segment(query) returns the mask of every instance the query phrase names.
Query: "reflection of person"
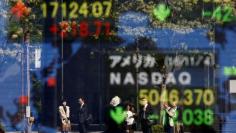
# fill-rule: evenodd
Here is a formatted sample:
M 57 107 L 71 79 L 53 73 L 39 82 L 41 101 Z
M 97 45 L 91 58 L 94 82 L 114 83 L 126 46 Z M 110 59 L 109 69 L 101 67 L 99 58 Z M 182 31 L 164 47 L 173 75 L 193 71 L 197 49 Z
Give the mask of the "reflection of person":
M 162 122 L 164 128 L 164 131 L 168 133 L 174 133 L 174 120 L 176 116 L 177 107 L 175 102 L 174 101 L 171 105 L 171 107 L 166 103 L 163 104 L 163 113 L 162 117 L 163 115 Z
M 67 102 L 65 101 L 63 101 L 61 106 L 59 106 L 59 113 L 61 121 L 62 131 L 61 129 L 62 133 L 68 133 L 70 130 L 70 119 L 69 121 L 70 115 L 70 109 L 68 105 L 67 107 Z
M 134 119 L 135 115 L 134 110 L 133 110 L 131 105 L 129 104 L 127 104 L 126 107 L 126 129 L 127 133 L 133 133 L 135 129 L 134 130 L 135 126 L 135 117 Z
M 141 125 L 143 133 L 149 133 L 153 132 L 151 130 L 151 126 L 152 126 L 149 120 L 148 119 L 149 116 L 152 115 L 153 111 L 151 106 L 148 102 L 147 99 L 143 98 L 142 100 L 141 98 L 141 103 L 142 105 L 140 109 L 139 116 L 141 121 Z
M 106 129 L 105 133 L 125 133 L 125 121 L 122 122 L 118 124 L 111 116 L 110 113 L 111 111 L 115 111 L 117 107 L 118 109 L 119 107 L 123 109 L 123 107 L 121 105 L 121 99 L 117 96 L 116 96 L 112 98 L 109 105 L 106 109 L 105 112 L 106 110 L 105 115 L 105 119 Z
M 88 111 L 87 107 L 85 103 L 85 100 L 83 98 L 79 98 L 79 102 L 80 106 L 78 111 L 79 117 L 79 124 L 78 122 L 79 126 L 79 132 L 82 133 L 87 133 L 86 121 L 88 117 Z
M 135 131 L 137 128 L 137 115 L 138 115 L 133 104 L 131 106 L 131 112 L 133 112 L 135 120 L 134 121 L 134 125 L 133 123 L 132 129 Z

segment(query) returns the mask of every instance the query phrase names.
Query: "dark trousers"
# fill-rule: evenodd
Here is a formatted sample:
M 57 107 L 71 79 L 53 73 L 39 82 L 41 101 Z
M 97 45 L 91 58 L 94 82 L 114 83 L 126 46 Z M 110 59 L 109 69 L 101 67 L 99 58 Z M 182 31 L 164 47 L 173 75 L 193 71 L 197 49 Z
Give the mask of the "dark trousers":
M 172 127 L 168 125 L 164 126 L 164 132 L 167 133 L 174 133 L 174 127 Z
M 87 133 L 86 126 L 86 124 L 84 123 L 79 123 L 79 132 L 82 133 Z
M 144 121 L 141 121 L 141 125 L 143 133 L 152 133 L 151 126 L 149 125 L 148 124 L 146 120 L 142 120 Z
M 128 131 L 128 133 L 134 133 L 133 125 L 126 125 L 126 131 Z

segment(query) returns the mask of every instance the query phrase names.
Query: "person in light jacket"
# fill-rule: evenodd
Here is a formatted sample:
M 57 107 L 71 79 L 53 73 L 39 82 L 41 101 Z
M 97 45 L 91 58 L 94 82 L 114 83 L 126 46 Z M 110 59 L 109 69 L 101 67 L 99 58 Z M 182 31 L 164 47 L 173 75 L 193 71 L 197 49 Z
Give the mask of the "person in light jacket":
M 134 133 L 135 127 L 136 122 L 135 124 L 135 118 L 136 114 L 135 113 L 133 109 L 132 111 L 132 107 L 131 104 L 127 104 L 126 107 L 126 132 L 129 133 Z
M 174 133 L 174 122 L 175 124 L 174 120 L 176 117 L 176 113 L 177 109 L 176 102 L 173 102 L 171 105 L 171 107 L 166 103 L 163 104 L 163 112 L 164 112 L 162 120 L 163 120 L 162 122 L 164 129 L 165 132 L 168 133 Z
M 65 101 L 63 101 L 61 106 L 59 106 L 59 113 L 61 121 L 62 133 L 68 133 L 70 130 L 70 118 L 69 120 L 70 116 L 70 109 L 68 105 L 67 107 L 67 102 Z

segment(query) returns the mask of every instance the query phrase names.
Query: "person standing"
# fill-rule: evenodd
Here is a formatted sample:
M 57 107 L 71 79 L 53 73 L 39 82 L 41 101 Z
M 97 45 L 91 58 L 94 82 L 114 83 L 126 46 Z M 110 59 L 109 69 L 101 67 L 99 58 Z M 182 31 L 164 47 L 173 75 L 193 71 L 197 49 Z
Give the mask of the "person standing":
M 174 119 L 176 119 L 176 115 L 177 107 L 175 102 L 174 101 L 171 105 L 171 107 L 166 103 L 163 104 L 163 112 L 162 117 L 163 115 L 162 122 L 164 128 L 164 131 L 167 133 L 174 133 Z
M 147 99 L 143 98 L 144 99 L 141 99 L 142 106 L 141 106 L 139 114 L 140 119 L 141 123 L 141 126 L 143 133 L 152 133 L 152 132 L 151 128 L 152 124 L 149 120 L 148 117 L 153 114 L 153 110 L 151 106 L 148 102 Z
M 70 116 L 70 109 L 68 105 L 67 107 L 67 102 L 65 101 L 63 101 L 61 106 L 59 106 L 59 113 L 61 121 L 61 128 L 62 128 L 61 132 L 64 133 L 68 133 L 70 130 L 70 118 L 69 120 Z
M 104 133 L 123 133 L 127 132 L 125 130 L 125 119 L 121 123 L 117 123 L 113 118 L 112 119 L 111 112 L 116 110 L 118 108 L 122 109 L 122 111 L 123 111 L 123 106 L 121 105 L 121 101 L 120 97 L 116 96 L 112 98 L 109 105 L 105 110 L 105 121 L 106 129 Z M 124 113 L 125 116 L 125 112 L 123 112 L 121 113 Z
M 135 128 L 134 130 L 135 124 L 135 117 L 134 119 L 135 115 L 134 110 L 132 110 L 132 106 L 129 104 L 127 104 L 126 107 L 126 129 L 127 133 L 134 133 Z
M 80 105 L 78 110 L 79 120 L 79 124 L 78 122 L 79 126 L 79 132 L 82 133 L 87 133 L 86 121 L 88 117 L 88 111 L 86 103 L 85 105 L 85 100 L 83 98 L 79 98 L 78 100 Z

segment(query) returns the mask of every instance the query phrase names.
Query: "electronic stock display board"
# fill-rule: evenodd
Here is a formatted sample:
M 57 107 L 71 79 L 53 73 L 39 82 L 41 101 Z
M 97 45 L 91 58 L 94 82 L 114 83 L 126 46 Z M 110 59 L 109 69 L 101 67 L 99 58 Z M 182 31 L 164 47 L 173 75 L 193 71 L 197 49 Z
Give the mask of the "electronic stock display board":
M 214 132 L 220 130 L 221 126 L 219 122 L 217 105 L 218 97 L 218 84 L 216 76 L 217 54 L 211 49 L 203 50 L 199 47 L 193 49 L 198 49 L 198 53 L 192 52 L 190 48 L 185 51 L 177 52 L 178 48 L 167 49 L 165 46 L 164 51 L 146 50 L 135 51 L 115 52 L 124 49 L 129 46 L 130 40 L 145 37 L 155 41 L 157 46 L 162 35 L 158 36 L 156 30 L 163 29 L 177 31 L 193 30 L 201 28 L 207 30 L 206 38 L 210 40 L 203 43 L 209 45 L 209 41 L 214 41 L 215 25 L 221 25 L 230 24 L 235 22 L 235 11 L 232 5 L 233 1 L 228 1 L 220 2 L 216 0 L 211 1 L 207 0 L 183 1 L 175 0 L 171 1 L 139 0 L 141 1 L 103 0 L 99 1 L 93 0 L 88 0 L 84 1 L 46 1 L 41 4 L 42 14 L 49 24 L 45 25 L 46 38 L 62 39 L 63 47 L 73 49 L 75 45 L 79 45 L 79 50 L 73 55 L 69 55 L 67 64 L 64 68 L 64 87 L 58 84 L 58 88 L 66 88 L 59 94 L 71 101 L 77 99 L 72 94 L 85 95 L 89 104 L 93 104 L 102 99 L 103 105 L 96 105 L 92 109 L 96 120 L 102 121 L 102 110 L 112 97 L 118 95 L 124 100 L 128 100 L 134 103 L 137 110 L 140 105 L 138 98 L 147 98 L 149 103 L 154 107 L 154 114 L 160 121 L 161 107 L 162 102 L 178 102 L 178 120 L 183 123 L 185 131 L 196 132 L 201 132 L 209 130 Z M 62 68 L 59 68 L 57 78 L 61 82 L 61 74 Z M 94 68 L 95 66 L 88 66 L 90 64 L 97 63 L 99 68 Z M 162 66 L 169 70 L 163 75 Z M 166 85 L 166 90 L 161 87 L 164 81 Z M 62 59 L 67 59 L 66 55 L 60 55 Z M 98 79 L 91 78 L 92 72 Z M 94 110 L 97 106 L 100 110 L 98 112 Z M 96 99 L 98 94 L 103 97 Z M 67 79 L 72 75 L 73 79 Z M 92 101 L 90 98 L 96 95 Z M 169 45 L 170 42 L 166 41 L 165 43 Z M 75 57 L 79 59 L 76 63 Z M 157 59 L 162 56 L 162 60 Z M 94 84 L 89 83 L 94 80 Z M 82 52 L 83 49 L 88 52 Z M 71 83 L 76 85 L 72 87 Z M 144 14 L 143 16 L 138 14 Z
M 155 111 L 154 115 L 158 118 L 160 118 L 161 108 L 161 104 L 164 102 L 172 103 L 177 101 L 178 105 L 179 114 L 178 118 L 184 125 L 185 130 L 194 132 L 207 130 L 206 127 L 211 128 L 218 131 L 217 127 L 218 121 L 215 115 L 215 106 L 217 103 L 217 90 L 215 87 L 216 78 L 214 76 L 214 65 L 216 60 L 215 56 L 212 52 L 200 53 L 196 54 L 189 52 L 178 54 L 165 52 L 167 53 L 153 52 L 148 52 L 141 52 L 138 54 L 134 52 L 126 53 L 112 53 L 108 55 L 108 67 L 109 71 L 108 74 L 109 84 L 107 90 L 110 95 L 118 95 L 125 99 L 132 101 L 134 103 L 139 103 L 136 98 L 146 98 Z M 169 68 L 168 72 L 163 74 L 163 72 L 159 66 L 164 62 L 165 67 Z M 165 90 L 161 85 L 166 84 Z M 162 62 L 160 62 L 160 58 L 162 58 Z
M 6 126 L 6 131 L 20 130 L 20 125 L 24 120 L 20 110 L 28 104 L 28 97 L 25 90 L 21 91 L 18 86 L 22 85 L 26 89 L 26 83 L 22 84 L 21 81 L 26 82 L 24 74 L 27 60 L 21 59 L 27 56 L 18 57 L 25 52 L 26 45 L 21 45 L 22 52 L 15 43 L 26 44 L 20 41 L 31 38 L 30 42 L 37 50 L 38 69 L 29 69 L 32 76 L 31 96 L 32 110 L 37 119 L 34 130 L 43 129 L 42 127 L 56 130 L 58 125 L 57 107 L 62 99 L 66 99 L 71 107 L 72 122 L 76 123 L 76 114 L 77 98 L 82 95 L 87 99 L 88 106 L 94 118 L 94 124 L 104 124 L 104 109 L 114 95 L 120 96 L 124 101 L 128 100 L 135 104 L 137 111 L 140 105 L 138 98 L 146 98 L 154 109 L 154 116 L 160 120 L 161 114 L 161 106 L 163 102 L 178 102 L 178 120 L 183 123 L 185 131 L 196 132 L 212 131 L 216 132 L 231 129 L 230 119 L 234 119 L 235 101 L 229 99 L 235 97 L 226 85 L 228 81 L 233 84 L 235 73 L 235 47 L 235 31 L 236 13 L 234 0 L 16 0 L 0 2 L 2 27 L 7 27 L 7 38 L 4 30 L 0 33 L 2 40 L 0 52 L 2 64 L 0 71 L 3 76 L 0 80 L 1 93 L 10 95 L 1 95 L 0 108 L 0 118 Z M 137 49 L 134 43 L 141 38 L 153 41 L 155 48 L 147 49 Z M 138 47 L 149 47 L 144 40 Z M 29 31 L 30 37 L 23 35 L 31 25 Z M 5 45 L 6 41 L 15 45 Z M 181 50 L 183 45 L 189 48 Z M 164 82 L 166 88 L 161 87 Z M 40 41 L 34 43 L 39 37 Z M 128 47 L 134 47 L 131 51 Z M 13 90 L 11 94 L 7 90 Z M 166 71 L 161 70 L 164 66 Z M 9 11 L 10 17 L 6 15 Z M 41 86 L 41 90 L 36 88 Z M 12 59 L 15 55 L 17 58 Z

